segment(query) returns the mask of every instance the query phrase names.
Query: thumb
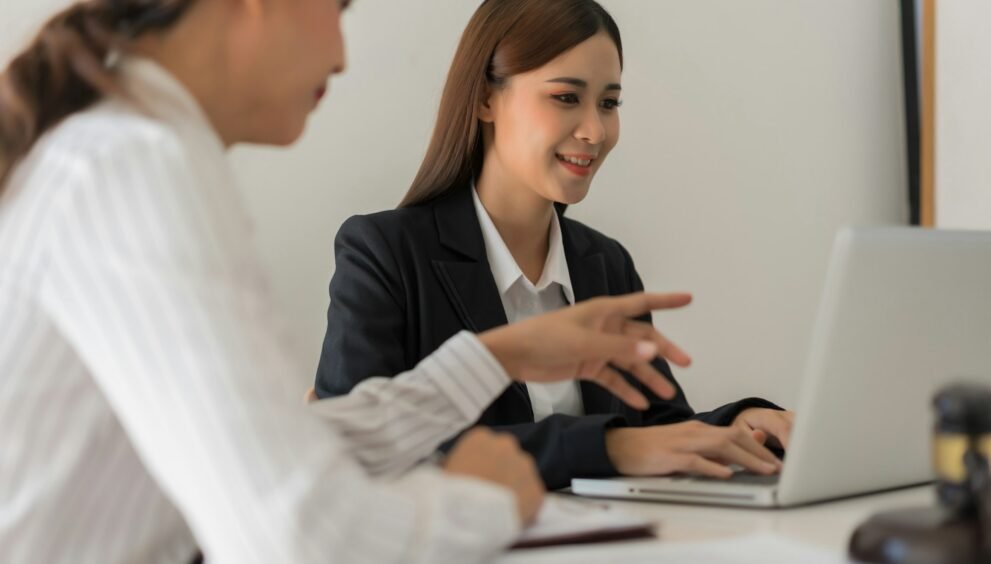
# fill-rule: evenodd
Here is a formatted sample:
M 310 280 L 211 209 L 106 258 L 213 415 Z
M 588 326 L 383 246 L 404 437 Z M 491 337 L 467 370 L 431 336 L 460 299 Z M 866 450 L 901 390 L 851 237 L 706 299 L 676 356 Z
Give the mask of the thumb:
M 758 429 L 753 429 L 752 434 L 753 438 L 760 444 L 765 444 L 768 437 L 766 432 L 762 430 Z

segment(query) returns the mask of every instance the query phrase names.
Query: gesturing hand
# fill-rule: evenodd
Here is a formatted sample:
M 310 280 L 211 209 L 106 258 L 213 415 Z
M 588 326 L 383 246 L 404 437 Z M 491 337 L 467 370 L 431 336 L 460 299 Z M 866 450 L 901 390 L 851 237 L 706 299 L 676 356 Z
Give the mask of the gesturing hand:
M 597 298 L 557 311 L 483 333 L 479 337 L 513 379 L 524 381 L 547 382 L 577 378 L 596 382 L 610 391 L 632 407 L 646 410 L 648 400 L 624 379 L 616 368 L 627 371 L 660 397 L 669 399 L 676 394 L 670 381 L 652 367 L 651 361 L 659 355 L 679 366 L 687 366 L 692 361 L 688 355 L 649 324 L 631 319 L 655 310 L 679 308 L 691 303 L 691 296 L 685 293 L 659 294 L 638 293 L 619 297 Z

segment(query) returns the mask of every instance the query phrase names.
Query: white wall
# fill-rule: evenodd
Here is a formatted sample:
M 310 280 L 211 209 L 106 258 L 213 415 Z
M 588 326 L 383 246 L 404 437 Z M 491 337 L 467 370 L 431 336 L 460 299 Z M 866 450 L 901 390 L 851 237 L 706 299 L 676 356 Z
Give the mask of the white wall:
M 938 3 L 936 18 L 936 143 L 935 148 L 936 224 L 943 228 L 991 229 L 991 4 L 983 0 L 956 0 Z
M 696 366 L 678 374 L 694 403 L 703 408 L 753 392 L 793 404 L 833 231 L 843 223 L 903 223 L 907 217 L 898 2 L 894 1 L 818 0 L 605 0 L 625 35 L 627 65 L 624 78 L 623 139 L 598 178 L 587 201 L 568 212 L 623 242 L 632 252 L 648 288 L 694 290 L 697 302 L 687 311 L 659 315 L 656 323 L 695 355 Z M 291 150 L 238 149 L 233 157 L 257 215 L 261 249 L 272 269 L 275 288 L 297 336 L 296 345 L 306 373 L 299 376 L 301 388 L 311 380 L 325 324 L 326 286 L 333 267 L 332 237 L 346 216 L 392 207 L 406 190 L 425 149 L 445 74 L 459 35 L 477 3 L 460 0 L 386 1 L 361 0 L 346 18 L 351 70 L 336 82 L 301 143 Z M 33 17 L 53 1 L 3 0 L 0 22 Z

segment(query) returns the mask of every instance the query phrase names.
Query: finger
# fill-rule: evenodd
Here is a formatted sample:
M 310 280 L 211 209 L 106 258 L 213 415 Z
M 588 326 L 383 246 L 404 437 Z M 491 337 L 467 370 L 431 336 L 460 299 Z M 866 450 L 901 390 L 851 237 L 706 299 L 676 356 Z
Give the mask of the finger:
M 655 394 L 659 397 L 664 399 L 669 400 L 675 397 L 677 393 L 676 388 L 670 380 L 654 368 L 653 365 L 645 363 L 638 363 L 631 366 L 627 371 L 635 378 L 642 383 Z
M 648 401 L 644 395 L 629 384 L 621 374 L 609 366 L 604 366 L 599 373 L 588 379 L 601 386 L 617 397 L 632 408 L 639 410 L 645 410 L 649 405 Z
M 773 431 L 775 436 L 783 449 L 787 450 L 790 442 L 790 437 L 793 424 L 793 417 L 788 417 L 788 413 L 784 412 L 779 417 L 775 418 L 777 421 L 777 429 Z
M 642 340 L 635 337 L 602 332 L 590 329 L 583 329 L 577 340 L 578 345 L 573 353 L 577 356 L 576 361 L 593 363 L 598 362 L 604 363 L 609 362 L 622 366 L 638 362 L 650 361 L 657 356 L 658 348 L 654 342 Z
M 688 367 L 691 363 L 691 357 L 682 349 L 661 333 L 651 324 L 637 321 L 627 320 L 623 327 L 623 333 L 629 336 L 634 336 L 643 341 L 648 341 L 654 343 L 657 347 L 657 354 L 662 357 L 681 367 Z
M 744 430 L 759 444 L 767 446 L 766 445 L 769 435 L 764 431 L 760 429 L 752 427 L 749 423 L 742 418 L 738 418 L 732 425 L 733 427 L 737 427 Z
M 787 449 L 787 445 L 790 439 L 791 428 L 792 424 L 784 412 L 767 410 L 755 422 L 759 428 L 767 433 L 779 443 L 783 448 Z
M 763 442 L 757 440 L 753 433 L 747 432 L 737 434 L 734 438 L 736 443 L 749 452 L 763 460 L 777 466 L 780 462 L 777 457 L 764 446 Z M 766 431 L 762 429 L 755 429 L 755 431 L 760 431 L 766 440 L 768 435 Z
M 597 336 L 587 340 L 599 342 L 603 345 L 602 349 L 594 349 L 605 351 L 612 349 L 615 353 L 608 359 L 622 366 L 635 362 L 646 360 L 651 361 L 658 356 L 664 357 L 676 365 L 684 367 L 690 365 L 691 359 L 689 355 L 659 332 L 651 324 L 626 320 L 619 328 L 623 335 L 616 335 L 608 331 L 591 332 Z M 634 338 L 636 341 L 620 340 Z M 636 343 L 631 347 L 630 342 Z
M 689 455 L 685 457 L 683 465 L 685 471 L 695 474 L 724 479 L 731 478 L 734 472 L 730 467 L 716 462 L 699 455 Z
M 606 361 L 595 361 L 591 362 L 583 362 L 580 366 L 576 376 L 580 379 L 591 379 L 605 367 L 607 363 Z
M 600 315 L 616 315 L 628 318 L 638 317 L 650 312 L 663 309 L 673 309 L 686 306 L 693 300 L 690 293 L 646 293 L 642 292 L 615 297 L 601 298 L 587 302 L 591 310 Z
M 737 464 L 753 472 L 764 474 L 774 474 L 780 469 L 777 463 L 769 462 L 736 444 L 736 443 L 729 444 L 724 452 L 725 460 L 731 463 Z
M 740 465 L 752 471 L 764 474 L 772 474 L 779 470 L 779 466 L 777 460 L 772 453 L 763 446 L 755 442 L 750 434 L 743 434 L 743 440 L 727 442 L 719 455 L 726 460 Z

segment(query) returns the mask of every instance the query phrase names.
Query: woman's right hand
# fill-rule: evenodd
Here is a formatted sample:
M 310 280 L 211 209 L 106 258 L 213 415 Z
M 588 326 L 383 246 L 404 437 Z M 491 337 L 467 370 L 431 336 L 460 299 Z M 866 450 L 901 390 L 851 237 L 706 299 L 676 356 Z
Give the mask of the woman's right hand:
M 445 472 L 469 477 L 489 482 L 509 489 L 516 498 L 518 514 L 523 525 L 528 525 L 534 521 L 544 499 L 545 489 L 532 457 L 521 450 L 517 441 L 511 434 L 495 433 L 486 427 L 477 427 L 466 433 L 457 443 L 446 458 L 443 465 Z
M 710 425 L 697 421 L 689 421 L 681 423 L 635 428 L 619 428 L 606 430 L 606 449 L 611 462 L 620 474 L 632 476 L 652 476 L 679 473 L 689 473 L 721 478 L 732 477 L 733 471 L 728 465 L 736 464 L 750 471 L 764 475 L 780 472 L 782 462 L 762 444 L 766 438 L 762 431 L 749 431 L 737 426 L 723 427 Z

